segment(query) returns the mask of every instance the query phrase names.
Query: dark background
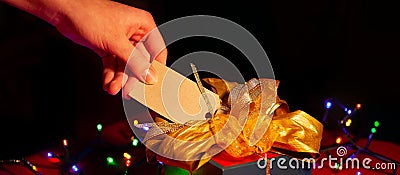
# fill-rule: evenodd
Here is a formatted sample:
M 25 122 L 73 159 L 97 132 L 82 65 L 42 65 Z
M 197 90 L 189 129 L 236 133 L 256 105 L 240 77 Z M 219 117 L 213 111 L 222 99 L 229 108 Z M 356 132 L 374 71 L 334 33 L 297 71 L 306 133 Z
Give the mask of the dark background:
M 381 124 L 373 138 L 399 143 L 399 126 L 397 122 L 399 101 L 398 82 L 399 68 L 398 68 L 400 29 L 397 24 L 400 16 L 397 3 L 385 1 L 352 1 L 338 0 L 287 1 L 237 2 L 229 1 L 216 3 L 212 1 L 120 1 L 127 4 L 144 9 L 152 13 L 157 23 L 161 24 L 179 17 L 190 15 L 212 15 L 228 19 L 244 27 L 255 36 L 267 52 L 275 74 L 275 78 L 281 81 L 278 94 L 283 99 L 287 101 L 291 110 L 302 110 L 320 120 L 325 112 L 324 101 L 328 98 L 335 98 L 351 109 L 358 103 L 362 103 L 362 108 L 355 116 L 354 132 L 367 136 L 374 120 L 379 120 Z M 61 138 L 85 134 L 75 129 L 77 124 L 82 122 L 93 123 L 100 122 L 111 123 L 125 118 L 120 95 L 112 96 L 102 91 L 101 82 L 102 66 L 99 58 L 91 51 L 70 41 L 62 36 L 51 26 L 37 18 L 7 5 L 0 4 L 0 83 L 0 126 L 1 146 L 0 155 L 20 155 L 39 150 L 58 142 Z M 207 38 L 195 38 L 177 42 L 168 47 L 169 51 L 168 65 L 172 64 L 174 60 L 190 52 L 204 50 L 218 53 L 232 60 L 244 73 L 248 79 L 254 76 L 234 48 L 223 42 Z M 336 119 L 346 114 L 334 105 L 325 128 L 334 130 L 336 126 Z

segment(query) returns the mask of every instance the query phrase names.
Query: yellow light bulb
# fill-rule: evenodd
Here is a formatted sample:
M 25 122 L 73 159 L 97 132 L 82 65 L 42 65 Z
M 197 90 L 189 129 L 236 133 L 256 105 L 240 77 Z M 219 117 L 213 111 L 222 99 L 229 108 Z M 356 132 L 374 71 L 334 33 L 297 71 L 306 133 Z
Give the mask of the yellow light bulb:
M 336 143 L 339 144 L 342 142 L 342 138 L 341 137 L 337 137 L 336 139 Z
M 123 155 L 126 159 L 131 159 L 131 155 L 125 152 Z
M 352 120 L 351 119 L 348 119 L 345 124 L 348 128 L 351 124 L 352 122 Z

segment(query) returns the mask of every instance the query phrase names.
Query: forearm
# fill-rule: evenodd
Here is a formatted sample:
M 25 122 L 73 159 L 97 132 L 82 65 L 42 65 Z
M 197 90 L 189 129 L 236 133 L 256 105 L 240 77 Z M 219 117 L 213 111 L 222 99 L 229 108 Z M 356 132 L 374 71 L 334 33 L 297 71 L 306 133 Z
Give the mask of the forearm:
M 51 24 L 52 25 L 56 25 L 65 15 L 66 14 L 73 9 L 73 6 L 77 4 L 79 1 L 73 0 L 0 0 L 0 1 L 15 7 L 19 9 L 29 13 Z

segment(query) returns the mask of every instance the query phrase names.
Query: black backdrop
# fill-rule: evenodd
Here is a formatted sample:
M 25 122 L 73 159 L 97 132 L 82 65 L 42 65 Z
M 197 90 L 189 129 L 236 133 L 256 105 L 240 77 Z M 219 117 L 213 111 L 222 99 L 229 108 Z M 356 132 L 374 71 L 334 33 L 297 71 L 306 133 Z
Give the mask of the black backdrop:
M 324 100 L 332 96 L 351 108 L 357 103 L 361 103 L 363 107 L 358 116 L 358 124 L 356 130 L 366 135 L 374 120 L 379 120 L 381 124 L 374 138 L 399 143 L 400 138 L 396 121 L 399 93 L 397 84 L 399 72 L 396 62 L 400 55 L 398 51 L 400 31 L 396 24 L 399 16 L 398 5 L 392 2 L 331 0 L 293 1 L 234 2 L 230 1 L 216 3 L 212 1 L 158 1 L 120 1 L 150 11 L 159 25 L 175 18 L 191 15 L 213 15 L 228 19 L 244 27 L 256 37 L 267 52 L 276 77 L 281 82 L 278 93 L 281 98 L 287 101 L 292 110 L 300 109 L 320 119 L 324 112 Z M 86 48 L 77 45 L 59 35 L 50 25 L 30 15 L 0 3 L 0 56 L 1 60 L 0 79 L 0 117 L 1 155 L 23 154 L 41 149 L 57 142 L 64 137 L 80 134 L 74 128 L 77 122 L 97 120 L 110 122 L 124 118 L 120 95 L 111 96 L 101 90 L 101 62 L 95 54 Z M 246 78 L 253 78 L 251 72 L 245 72 L 250 68 L 237 57 L 237 51 L 228 45 L 215 40 L 202 38 L 178 42 L 170 46 L 168 64 L 172 64 L 175 59 L 193 51 L 206 50 L 218 53 L 232 60 L 245 74 Z M 345 113 L 338 112 L 330 117 L 331 122 L 324 126 L 328 129 L 335 125 L 334 120 Z

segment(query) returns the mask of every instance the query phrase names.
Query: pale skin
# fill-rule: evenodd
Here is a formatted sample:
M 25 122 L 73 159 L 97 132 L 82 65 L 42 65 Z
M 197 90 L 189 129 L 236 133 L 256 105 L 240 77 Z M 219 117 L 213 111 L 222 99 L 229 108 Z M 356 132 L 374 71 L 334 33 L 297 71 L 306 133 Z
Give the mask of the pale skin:
M 156 60 L 164 64 L 166 63 L 167 53 L 163 39 L 157 27 L 151 14 L 146 11 L 119 3 L 108 0 L 0 0 L 0 2 L 4 2 L 38 17 L 52 25 L 63 35 L 76 43 L 91 49 L 102 58 L 104 70 L 103 73 L 103 89 L 110 94 L 115 95 L 123 88 L 122 94 L 124 98 L 129 99 L 128 94 L 135 82 L 140 81 L 145 83 L 152 84 L 158 81 L 158 77 L 156 72 L 150 65 L 151 61 Z M 127 71 L 124 71 L 127 64 Z
M 103 89 L 110 94 L 115 95 L 122 90 L 122 96 L 126 99 L 131 99 L 128 95 L 132 88 L 132 85 L 140 81 L 149 84 L 155 83 L 158 79 L 157 72 L 149 65 L 154 59 L 164 64 L 166 63 L 167 55 L 167 51 L 162 37 L 156 26 L 155 22 L 151 14 L 146 11 L 119 3 L 108 0 L 0 0 L 0 1 L 32 14 L 54 26 L 60 33 L 74 42 L 90 49 L 97 53 L 102 60 L 103 64 Z M 108 128 L 104 128 L 104 136 L 110 135 L 111 142 L 115 144 L 127 144 L 131 139 L 118 133 L 128 133 L 125 135 L 133 135 L 128 126 L 124 125 L 125 120 L 116 123 Z

